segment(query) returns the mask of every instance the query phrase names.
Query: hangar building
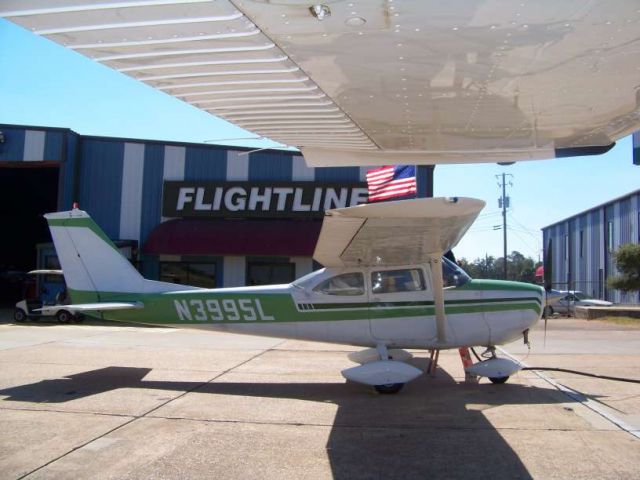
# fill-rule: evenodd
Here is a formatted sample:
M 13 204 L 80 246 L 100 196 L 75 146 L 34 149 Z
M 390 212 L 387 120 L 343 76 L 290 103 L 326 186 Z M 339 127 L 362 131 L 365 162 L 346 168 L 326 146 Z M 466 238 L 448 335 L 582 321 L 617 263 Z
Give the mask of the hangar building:
M 34 267 L 54 268 L 57 261 L 42 214 L 49 211 L 70 209 L 75 201 L 89 213 L 147 278 L 211 287 L 234 286 L 288 282 L 314 270 L 313 255 L 324 209 L 366 203 L 365 167 L 308 168 L 300 154 L 292 151 L 251 149 L 204 144 L 175 143 L 130 139 L 83 136 L 67 129 L 0 125 L 0 191 L 2 207 L 12 234 L 5 235 L 0 246 L 0 270 L 28 270 Z M 418 196 L 431 196 L 431 169 L 420 167 L 418 173 Z
M 606 287 L 606 279 L 616 273 L 615 265 L 612 254 L 619 246 L 629 243 L 640 243 L 640 189 L 632 192 L 543 228 L 543 245 L 547 248 L 551 239 L 552 247 L 552 280 L 554 288 L 564 290 L 578 290 L 597 298 L 608 300 L 617 303 L 638 303 L 640 299 L 637 293 L 626 293 Z

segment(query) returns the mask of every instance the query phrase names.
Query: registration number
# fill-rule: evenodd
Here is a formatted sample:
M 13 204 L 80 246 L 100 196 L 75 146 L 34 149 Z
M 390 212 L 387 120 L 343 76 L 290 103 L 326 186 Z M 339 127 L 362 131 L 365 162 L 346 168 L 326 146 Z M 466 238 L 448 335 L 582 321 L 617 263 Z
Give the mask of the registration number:
M 203 322 L 210 321 L 228 321 L 232 322 L 239 321 L 274 321 L 274 316 L 265 313 L 259 299 L 242 298 L 240 299 L 212 299 L 204 300 L 200 299 L 182 300 L 174 300 L 174 304 L 178 317 L 182 321 L 199 321 Z

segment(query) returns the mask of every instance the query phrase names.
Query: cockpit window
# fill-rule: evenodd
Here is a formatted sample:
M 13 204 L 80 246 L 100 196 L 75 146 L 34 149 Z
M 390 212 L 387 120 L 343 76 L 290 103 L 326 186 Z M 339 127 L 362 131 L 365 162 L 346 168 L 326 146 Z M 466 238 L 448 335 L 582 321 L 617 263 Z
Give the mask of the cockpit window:
M 408 292 L 425 290 L 425 284 L 423 275 L 421 269 L 403 269 L 401 270 L 379 271 L 372 273 L 372 290 L 374 294 L 385 293 Z
M 313 289 L 316 292 L 328 295 L 353 296 L 362 295 L 365 295 L 363 273 L 357 272 L 338 275 L 322 282 Z
M 443 256 L 442 260 L 443 272 L 443 284 L 445 288 L 450 287 L 459 287 L 465 284 L 471 280 L 468 274 L 463 270 L 456 264 Z

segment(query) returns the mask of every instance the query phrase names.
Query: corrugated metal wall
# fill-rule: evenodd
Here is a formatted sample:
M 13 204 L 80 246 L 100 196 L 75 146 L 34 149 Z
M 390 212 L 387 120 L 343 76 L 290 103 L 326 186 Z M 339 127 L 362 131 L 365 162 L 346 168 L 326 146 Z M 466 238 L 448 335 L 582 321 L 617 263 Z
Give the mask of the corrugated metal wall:
M 0 162 L 47 162 L 60 167 L 58 205 L 60 210 L 70 209 L 75 201 L 88 212 L 113 240 L 136 240 L 141 247 L 153 229 L 164 220 L 161 215 L 164 180 L 216 180 L 357 182 L 365 179 L 367 167 L 339 168 L 309 168 L 297 152 L 259 151 L 250 152 L 246 149 L 231 149 L 223 146 L 190 144 L 165 144 L 161 142 L 81 136 L 67 129 L 0 125 L 6 142 L 0 144 Z M 216 278 L 226 286 L 242 284 L 246 259 L 242 257 L 216 259 L 220 268 Z M 312 258 L 295 257 L 287 260 L 295 263 L 297 276 L 308 273 L 313 269 Z M 152 278 L 158 278 L 158 258 L 142 258 L 144 273 Z M 226 272 L 227 266 L 235 270 Z
M 552 249 L 553 277 L 554 288 L 579 290 L 598 298 L 602 298 L 618 303 L 638 303 L 640 299 L 637 293 L 626 294 L 605 287 L 606 278 L 616 273 L 612 252 L 625 243 L 640 243 L 640 190 L 615 200 L 543 229 L 544 248 L 546 249 L 550 238 L 553 245 Z M 609 244 L 609 227 L 612 227 L 612 249 Z M 569 251 L 566 247 L 567 234 L 569 239 Z
M 72 204 L 72 193 L 74 182 L 74 172 L 78 135 L 68 129 L 61 129 L 37 127 L 26 127 L 10 125 L 0 125 L 3 139 L 0 143 L 0 163 L 8 164 L 25 162 L 46 164 L 48 166 L 59 166 L 60 170 L 59 177 L 59 186 L 58 209 L 70 208 Z M 71 186 L 68 190 L 65 186 Z

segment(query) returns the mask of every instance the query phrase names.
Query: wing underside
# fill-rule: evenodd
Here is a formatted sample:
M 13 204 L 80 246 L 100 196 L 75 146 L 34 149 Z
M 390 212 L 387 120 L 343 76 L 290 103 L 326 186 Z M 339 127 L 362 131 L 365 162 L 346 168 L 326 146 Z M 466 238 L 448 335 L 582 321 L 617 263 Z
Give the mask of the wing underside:
M 484 0 L 472 2 L 361 0 L 325 2 L 328 12 L 322 20 L 311 12 L 309 2 L 252 0 L 4 0 L 0 6 L 0 16 L 175 97 L 255 133 L 301 149 L 309 163 L 316 165 L 366 165 L 398 163 L 439 163 L 522 160 L 604 152 L 617 139 L 638 129 L 640 123 L 636 98 L 640 12 L 635 1 L 574 0 L 533 2 Z
M 484 201 L 468 198 L 426 198 L 364 205 L 327 211 L 325 217 L 314 255 L 315 260 L 326 266 L 348 266 L 401 265 L 426 263 L 454 247 L 460 240 L 485 205 Z

